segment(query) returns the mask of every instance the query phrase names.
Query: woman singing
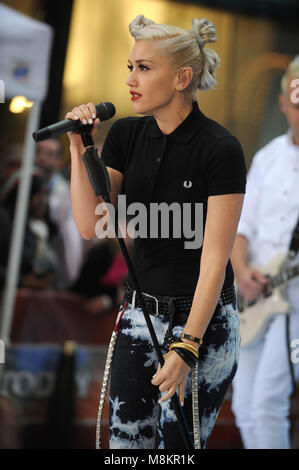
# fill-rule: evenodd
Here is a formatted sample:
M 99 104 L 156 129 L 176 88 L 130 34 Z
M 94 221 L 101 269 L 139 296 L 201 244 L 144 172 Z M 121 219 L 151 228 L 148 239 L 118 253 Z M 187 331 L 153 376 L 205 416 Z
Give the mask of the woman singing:
M 118 194 L 126 194 L 126 204 L 141 203 L 149 210 L 153 204 L 174 204 L 181 209 L 190 208 L 190 218 L 183 218 L 181 235 L 177 236 L 178 225 L 165 237 L 160 231 L 157 237 L 135 237 L 134 242 L 134 256 L 133 263 L 165 360 L 163 367 L 158 366 L 158 362 L 140 305 L 130 284 L 130 275 L 121 308 L 128 303 L 123 314 L 112 366 L 110 393 L 110 449 L 181 449 L 183 445 L 170 399 L 178 388 L 180 401 L 190 429 L 194 429 L 192 418 L 191 370 L 197 362 L 199 370 L 198 393 L 201 448 L 206 446 L 223 399 L 236 371 L 239 351 L 239 321 L 233 284 L 234 278 L 230 256 L 242 207 L 246 181 L 246 170 L 243 153 L 238 140 L 219 124 L 205 116 L 198 107 L 196 89 L 205 90 L 211 89 L 216 85 L 215 72 L 220 63 L 217 53 L 205 47 L 207 42 L 216 42 L 216 32 L 212 23 L 205 19 L 195 19 L 190 32 L 175 26 L 155 23 L 140 14 L 128 27 L 135 41 L 128 63 L 129 73 L 127 83 L 134 112 L 142 116 L 119 119 L 113 124 L 104 143 L 102 158 L 107 166 L 111 183 L 111 202 L 117 204 Z M 80 135 L 70 132 L 71 168 L 71 191 L 74 214 L 78 228 L 83 237 L 89 239 L 95 236 L 95 226 L 98 220 L 94 209 L 103 200 L 95 196 L 81 157 L 84 150 Z M 90 103 L 73 108 L 65 117 L 80 120 L 83 124 L 94 123 L 93 134 L 99 125 L 94 104 Z M 187 219 L 195 224 L 194 237 L 198 239 L 198 231 L 203 230 L 203 242 L 192 244 L 187 227 Z

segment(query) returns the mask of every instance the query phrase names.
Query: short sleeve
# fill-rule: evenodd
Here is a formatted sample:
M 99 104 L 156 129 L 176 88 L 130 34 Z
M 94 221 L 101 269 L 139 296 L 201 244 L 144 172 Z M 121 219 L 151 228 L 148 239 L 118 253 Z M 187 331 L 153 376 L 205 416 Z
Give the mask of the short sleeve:
M 117 120 L 111 127 L 106 137 L 101 154 L 101 157 L 106 165 L 107 166 L 117 170 L 124 174 L 125 162 L 125 151 L 124 153 L 125 145 L 125 130 L 122 125 L 121 120 Z
M 238 233 L 244 235 L 249 241 L 253 240 L 256 233 L 256 216 L 259 203 L 260 191 L 262 184 L 264 175 L 267 171 L 270 163 L 271 164 L 272 160 L 267 159 L 268 155 L 263 148 L 254 157 L 251 164 L 247 177 L 246 198 L 245 196 L 242 212 L 239 223 L 238 229 Z
M 245 193 L 246 183 L 246 177 L 247 171 L 243 152 L 239 142 L 234 136 L 228 136 L 217 142 L 209 153 L 209 155 L 205 163 L 205 171 L 208 187 L 208 192 L 209 196 L 218 195 L 238 193 Z

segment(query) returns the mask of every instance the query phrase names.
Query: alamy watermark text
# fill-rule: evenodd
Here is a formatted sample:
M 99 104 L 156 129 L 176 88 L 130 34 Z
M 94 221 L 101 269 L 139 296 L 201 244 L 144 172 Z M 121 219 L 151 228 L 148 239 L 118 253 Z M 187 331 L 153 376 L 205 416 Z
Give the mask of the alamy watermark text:
M 180 204 L 176 202 L 169 204 L 164 202 L 160 203 L 151 203 L 147 205 L 137 202 L 126 205 L 126 195 L 118 195 L 118 209 L 117 218 L 118 226 L 126 227 L 126 233 L 123 233 L 123 229 L 119 231 L 118 236 L 126 238 L 149 238 L 153 239 L 162 238 L 179 238 L 184 239 L 184 245 L 185 249 L 198 249 L 202 246 L 203 240 L 203 203 L 184 203 Z M 113 205 L 109 203 L 102 202 L 96 206 L 95 215 L 100 215 L 100 220 L 96 223 L 95 232 L 98 238 L 114 238 L 115 234 L 114 229 L 116 212 Z M 126 223 L 127 218 L 131 218 L 127 224 Z

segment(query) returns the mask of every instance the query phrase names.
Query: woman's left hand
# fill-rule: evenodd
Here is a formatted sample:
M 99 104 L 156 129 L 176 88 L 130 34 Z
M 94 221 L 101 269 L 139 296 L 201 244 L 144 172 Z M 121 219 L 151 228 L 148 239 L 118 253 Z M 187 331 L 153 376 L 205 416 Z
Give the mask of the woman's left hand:
M 178 386 L 179 388 L 179 399 L 182 406 L 184 399 L 184 389 L 187 376 L 190 370 L 190 368 L 178 355 L 175 351 L 169 351 L 164 357 L 165 363 L 161 369 L 160 363 L 156 373 L 153 377 L 151 383 L 154 385 L 159 386 L 159 390 L 162 392 L 167 392 L 160 398 L 159 403 L 164 402 L 171 398 L 175 393 Z

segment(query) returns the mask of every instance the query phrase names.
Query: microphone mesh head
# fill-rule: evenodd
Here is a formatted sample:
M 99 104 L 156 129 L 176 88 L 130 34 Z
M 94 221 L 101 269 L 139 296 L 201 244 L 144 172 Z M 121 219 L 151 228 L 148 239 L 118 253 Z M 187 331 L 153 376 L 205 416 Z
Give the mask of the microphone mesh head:
M 97 115 L 101 121 L 105 121 L 105 120 L 109 119 L 114 116 L 116 111 L 114 105 L 110 102 L 103 102 L 105 103 L 101 103 L 96 106 L 97 114 Z

